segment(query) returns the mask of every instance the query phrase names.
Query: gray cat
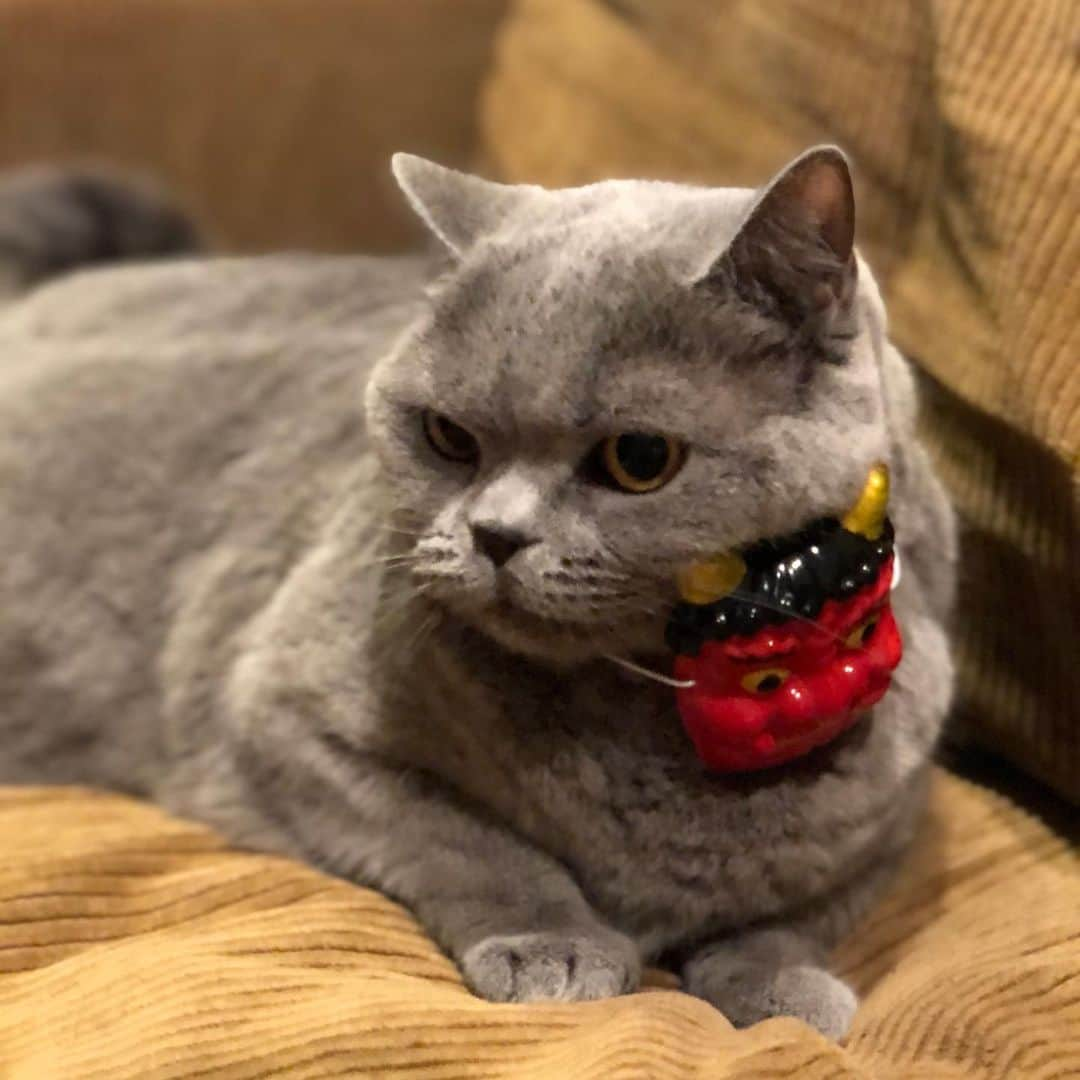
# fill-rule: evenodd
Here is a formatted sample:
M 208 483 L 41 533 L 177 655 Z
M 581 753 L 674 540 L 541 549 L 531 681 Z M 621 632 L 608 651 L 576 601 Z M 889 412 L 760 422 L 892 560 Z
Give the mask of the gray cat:
M 887 339 L 882 304 L 869 270 L 854 253 L 852 185 L 843 155 L 827 146 L 806 152 L 761 191 L 619 181 L 562 191 L 492 184 L 407 155 L 395 158 L 396 179 L 450 257 L 191 259 L 81 272 L 14 298 L 0 319 L 0 780 L 93 783 L 133 792 L 216 826 L 238 844 L 290 854 L 401 900 L 455 960 L 475 993 L 496 1001 L 594 999 L 634 989 L 643 959 L 666 964 L 738 1025 L 789 1013 L 838 1038 L 849 1028 L 855 995 L 826 968 L 826 951 L 867 907 L 911 836 L 953 682 L 943 626 L 954 593 L 953 517 L 915 437 L 912 374 Z M 678 568 L 693 558 L 787 533 L 851 504 L 874 461 L 890 463 L 902 581 L 892 598 L 907 650 L 888 694 L 868 717 L 827 747 L 780 769 L 737 776 L 708 772 L 682 729 L 671 689 L 613 664 L 611 656 L 670 671 L 663 635 Z M 115 243 L 121 188 L 53 179 L 0 193 L 0 254 L 15 285 L 80 260 L 183 249 L 192 238 L 165 209 L 157 227 L 145 195 L 132 196 L 140 226 Z M 641 433 L 668 458 L 614 475 L 595 450 L 620 433 Z M 65 217 L 80 224 L 81 247 L 55 225 Z

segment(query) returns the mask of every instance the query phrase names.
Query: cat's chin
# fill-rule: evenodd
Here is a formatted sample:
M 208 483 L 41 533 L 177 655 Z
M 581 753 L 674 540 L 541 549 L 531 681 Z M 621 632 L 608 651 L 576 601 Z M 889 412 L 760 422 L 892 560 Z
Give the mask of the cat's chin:
M 653 654 L 665 650 L 663 635 L 664 624 L 653 616 L 620 614 L 606 619 L 599 617 L 594 621 L 556 618 L 535 612 L 523 598 L 511 596 L 504 590 L 478 589 L 440 589 L 429 592 L 425 602 L 434 605 L 506 651 L 535 661 L 563 668 L 586 664 L 603 657 Z
M 655 626 L 604 623 L 588 624 L 556 620 L 535 614 L 505 600 L 469 616 L 469 620 L 475 627 L 506 650 L 535 660 L 566 667 L 587 663 L 608 655 L 636 652 L 654 645 L 657 632 Z

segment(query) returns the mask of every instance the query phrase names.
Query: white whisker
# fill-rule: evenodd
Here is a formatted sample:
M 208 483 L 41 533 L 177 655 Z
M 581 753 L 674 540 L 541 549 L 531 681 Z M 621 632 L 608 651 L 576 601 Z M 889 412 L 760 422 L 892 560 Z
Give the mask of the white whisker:
M 424 535 L 424 530 L 419 530 L 407 529 L 385 524 L 380 524 L 375 527 L 380 531 L 384 533 L 409 537 L 414 539 Z
M 441 618 L 437 611 L 432 613 L 419 623 L 419 627 L 401 651 L 404 656 L 416 651 L 419 647 L 435 628 Z
M 693 680 L 680 680 L 661 674 L 627 659 L 612 655 L 606 655 L 605 659 L 652 680 L 668 686 L 680 689 L 686 689 L 694 687 L 697 683 Z

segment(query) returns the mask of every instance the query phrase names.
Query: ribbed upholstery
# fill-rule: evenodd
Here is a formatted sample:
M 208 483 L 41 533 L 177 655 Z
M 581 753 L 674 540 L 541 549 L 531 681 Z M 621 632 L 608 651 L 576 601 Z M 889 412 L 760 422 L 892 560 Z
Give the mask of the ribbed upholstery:
M 0 0 L 0 169 L 29 162 L 86 157 L 149 172 L 167 182 L 226 250 L 392 251 L 425 241 L 426 235 L 397 191 L 389 171 L 389 155 L 402 148 L 464 166 L 475 153 L 477 91 L 489 67 L 492 36 L 507 0 Z
M 569 185 L 611 176 L 650 176 L 729 184 L 759 182 L 802 147 L 819 140 L 838 140 L 855 158 L 859 195 L 859 240 L 884 284 L 896 340 L 928 374 L 928 438 L 965 523 L 965 584 L 956 637 L 961 676 L 959 730 L 998 750 L 1075 800 L 1080 799 L 1080 480 L 1080 70 L 1080 6 L 1071 0 L 911 0 L 858 4 L 843 0 L 517 0 L 500 36 L 496 67 L 484 99 L 485 146 L 492 168 L 510 180 Z
M 402 909 L 372 892 L 330 879 L 291 861 L 229 851 L 214 834 L 127 799 L 75 790 L 0 789 L 0 1075 L 16 1080 L 332 1077 L 685 1078 L 995 1077 L 1060 1078 L 1080 1073 L 1080 866 L 1063 841 L 1000 797 L 941 773 L 934 789 L 931 815 L 898 885 L 837 958 L 866 996 L 847 1050 L 831 1045 L 798 1022 L 778 1019 L 738 1033 L 711 1007 L 671 989 L 672 977 L 652 974 L 650 991 L 615 1000 L 579 1005 L 496 1006 L 477 1000 L 461 986 L 455 970 Z

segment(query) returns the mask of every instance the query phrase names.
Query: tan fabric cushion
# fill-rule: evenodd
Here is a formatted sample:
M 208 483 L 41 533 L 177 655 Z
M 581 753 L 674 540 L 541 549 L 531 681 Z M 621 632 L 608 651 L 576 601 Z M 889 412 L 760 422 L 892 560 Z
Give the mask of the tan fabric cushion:
M 401 908 L 378 896 L 285 860 L 232 852 L 211 832 L 120 797 L 62 789 L 0 789 L 0 1075 L 17 1080 L 290 1076 L 541 1077 L 741 1078 L 794 1075 L 804 1078 L 1063 1077 L 1080 1068 L 1080 866 L 1065 842 L 1000 797 L 941 773 L 934 787 L 930 817 L 894 890 L 837 959 L 866 995 L 846 1050 L 830 1044 L 796 1021 L 777 1019 L 738 1033 L 710 1006 L 670 989 L 671 979 L 654 973 L 648 982 L 663 989 L 585 1005 L 494 1006 L 474 998 L 463 988 L 454 968 Z
M 963 603 L 956 641 L 961 674 L 960 716 L 966 729 L 1076 800 L 1080 797 L 1080 666 L 1075 662 L 1080 609 L 1080 166 L 1080 83 L 1074 45 L 1080 38 L 1080 6 L 1060 0 L 941 0 L 854 4 L 844 0 L 617 0 L 517 0 L 500 34 L 496 68 L 484 98 L 485 155 L 505 178 L 564 186 L 616 175 L 644 175 L 722 183 L 758 183 L 801 148 L 817 140 L 837 140 L 855 156 L 860 203 L 859 240 L 884 282 L 896 339 L 928 373 L 928 437 L 967 526 Z
M 471 159 L 476 144 L 476 94 L 489 65 L 492 34 L 507 0 L 137 0 L 0 0 L 0 168 L 29 161 L 88 157 L 150 171 L 166 179 L 211 228 L 224 247 L 246 249 L 392 250 L 422 236 L 389 176 L 389 155 L 403 148 L 463 165 Z

